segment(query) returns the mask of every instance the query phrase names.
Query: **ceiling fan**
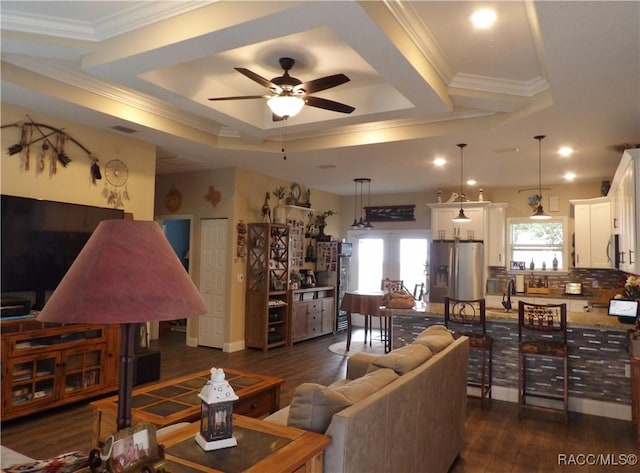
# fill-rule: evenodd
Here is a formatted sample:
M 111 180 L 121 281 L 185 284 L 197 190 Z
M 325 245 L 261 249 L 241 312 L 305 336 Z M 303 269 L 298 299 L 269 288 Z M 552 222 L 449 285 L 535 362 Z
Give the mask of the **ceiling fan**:
M 270 90 L 271 95 L 235 96 L 230 97 L 208 98 L 212 101 L 254 99 L 263 98 L 267 99 L 267 103 L 273 113 L 273 121 L 282 120 L 294 116 L 300 111 L 305 104 L 317 108 L 348 114 L 354 111 L 354 107 L 335 101 L 309 95 L 310 94 L 332 88 L 350 81 L 345 74 L 337 74 L 320 78 L 306 82 L 302 82 L 298 79 L 289 75 L 289 70 L 295 65 L 295 60 L 287 57 L 279 58 L 279 63 L 284 71 L 283 75 L 269 80 L 245 68 L 234 68 L 239 72 L 254 81 Z

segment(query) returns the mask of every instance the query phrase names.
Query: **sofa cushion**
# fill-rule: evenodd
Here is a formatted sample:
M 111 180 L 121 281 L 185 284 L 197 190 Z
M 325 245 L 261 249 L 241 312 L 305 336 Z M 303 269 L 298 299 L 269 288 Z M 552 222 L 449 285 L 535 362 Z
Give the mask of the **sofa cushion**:
M 448 346 L 455 340 L 445 325 L 432 325 L 419 334 L 414 342 L 414 344 L 422 345 L 429 348 L 434 354 L 438 353 Z
M 353 380 L 349 380 L 345 383 L 335 383 L 330 386 L 337 392 L 343 394 L 351 403 L 355 403 L 375 392 L 394 381 L 399 377 L 393 369 L 379 369 L 368 373 L 361 377 Z
M 319 433 L 324 433 L 332 419 L 333 414 L 349 406 L 353 403 L 347 399 L 345 395 L 331 388 L 314 383 L 303 383 L 295 389 L 290 407 L 287 425 Z
M 369 371 L 374 371 L 383 368 L 389 368 L 401 375 L 413 369 L 431 358 L 433 354 L 430 349 L 425 346 L 418 344 L 409 344 L 394 350 L 384 355 L 378 357 L 370 364 Z

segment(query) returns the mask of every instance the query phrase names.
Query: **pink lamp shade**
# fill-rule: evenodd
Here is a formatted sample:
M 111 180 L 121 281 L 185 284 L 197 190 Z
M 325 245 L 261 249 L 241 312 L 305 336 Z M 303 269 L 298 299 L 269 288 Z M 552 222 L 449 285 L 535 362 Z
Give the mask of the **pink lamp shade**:
M 38 316 L 38 320 L 48 322 L 121 324 L 121 344 L 117 428 L 122 429 L 130 427 L 132 419 L 131 412 L 134 362 L 135 354 L 135 331 L 139 322 L 170 320 L 204 314 L 208 311 L 207 306 L 157 223 L 150 221 L 118 220 L 105 220 L 100 223 Z
M 118 220 L 105 220 L 100 223 L 38 316 L 38 320 L 52 322 L 112 324 L 168 320 L 190 317 L 207 313 L 208 309 L 198 290 L 186 271 L 157 223 L 152 221 Z

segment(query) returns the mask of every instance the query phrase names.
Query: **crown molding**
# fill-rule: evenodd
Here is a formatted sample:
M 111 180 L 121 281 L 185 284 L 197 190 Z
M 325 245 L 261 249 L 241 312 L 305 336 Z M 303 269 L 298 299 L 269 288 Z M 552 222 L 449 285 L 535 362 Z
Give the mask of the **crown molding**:
M 7 55 L 3 60 L 16 66 L 47 77 L 52 79 L 142 111 L 154 114 L 164 118 L 200 131 L 217 136 L 221 133 L 223 127 L 218 123 L 182 111 L 150 96 L 128 89 L 107 83 L 77 69 L 76 65 L 71 63 L 55 62 L 21 56 Z
M 181 1 L 163 2 L 143 1 L 131 2 L 130 6 L 111 14 L 104 16 L 93 22 L 71 20 L 64 17 L 36 14 L 29 14 L 13 10 L 3 4 L 1 23 L 3 30 L 58 37 L 84 41 L 100 41 L 189 12 L 195 9 L 201 8 L 215 2 L 208 0 L 194 1 Z
M 454 77 L 449 86 L 453 88 L 469 89 L 474 90 L 527 97 L 531 97 L 552 87 L 545 78 L 539 76 L 529 81 L 520 81 L 489 77 L 470 74 L 458 73 Z

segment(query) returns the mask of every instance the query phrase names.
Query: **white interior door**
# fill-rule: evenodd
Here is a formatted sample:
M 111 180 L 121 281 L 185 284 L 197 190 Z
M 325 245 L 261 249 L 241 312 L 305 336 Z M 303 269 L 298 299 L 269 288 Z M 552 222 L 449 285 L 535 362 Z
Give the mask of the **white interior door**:
M 202 219 L 201 223 L 200 280 L 200 291 L 209 309 L 208 313 L 199 317 L 198 324 L 198 345 L 223 349 L 226 313 L 226 274 L 227 240 L 228 223 L 227 219 Z

